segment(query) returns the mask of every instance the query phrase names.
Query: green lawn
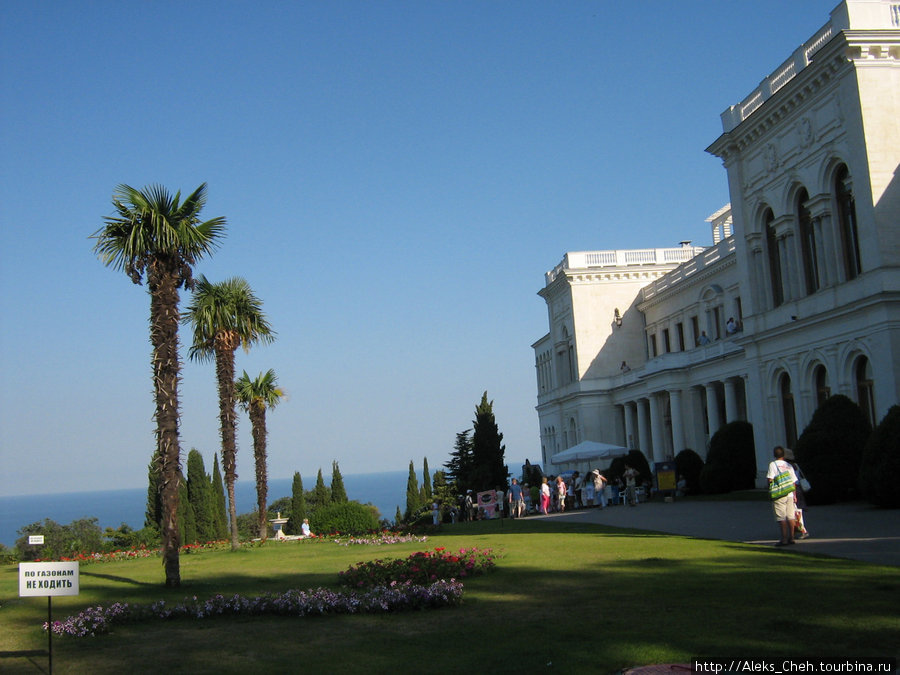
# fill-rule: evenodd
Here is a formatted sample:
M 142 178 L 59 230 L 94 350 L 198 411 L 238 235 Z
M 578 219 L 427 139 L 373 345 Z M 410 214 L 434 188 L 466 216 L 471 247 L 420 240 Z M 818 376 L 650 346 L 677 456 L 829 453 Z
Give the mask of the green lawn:
M 749 545 L 617 529 L 595 525 L 526 520 L 452 525 L 423 544 L 342 547 L 330 542 L 269 543 L 261 548 L 182 555 L 182 588 L 174 592 L 163 589 L 163 568 L 158 558 L 81 566 L 81 595 L 53 599 L 54 619 L 61 619 L 89 605 L 123 601 L 143 603 L 219 593 L 248 595 L 336 584 L 337 572 L 365 559 L 399 557 L 438 546 L 491 548 L 503 554 L 494 573 L 467 581 L 462 607 L 404 614 L 305 618 L 253 618 L 135 623 L 94 638 L 55 638 L 53 644 L 55 673 L 165 672 L 267 673 L 312 672 L 369 673 L 472 673 L 478 669 L 610 673 L 639 664 L 689 662 L 692 656 L 742 657 L 897 657 L 900 652 L 900 569 Z M 39 626 L 47 615 L 45 598 L 18 598 L 16 567 L 0 568 L 0 672 L 47 672 L 45 654 L 47 638 Z

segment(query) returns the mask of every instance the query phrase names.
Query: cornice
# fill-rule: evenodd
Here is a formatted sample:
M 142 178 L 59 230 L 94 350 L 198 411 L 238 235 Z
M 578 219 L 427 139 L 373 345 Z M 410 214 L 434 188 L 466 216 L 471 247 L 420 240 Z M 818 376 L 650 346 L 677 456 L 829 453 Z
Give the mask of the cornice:
M 844 31 L 837 35 L 817 52 L 813 61 L 786 84 L 765 101 L 734 129 L 721 135 L 706 151 L 721 158 L 726 164 L 742 154 L 744 150 L 758 142 L 774 128 L 788 118 L 810 98 L 818 94 L 840 77 L 843 71 L 852 69 L 851 60 L 846 53 L 848 45 Z

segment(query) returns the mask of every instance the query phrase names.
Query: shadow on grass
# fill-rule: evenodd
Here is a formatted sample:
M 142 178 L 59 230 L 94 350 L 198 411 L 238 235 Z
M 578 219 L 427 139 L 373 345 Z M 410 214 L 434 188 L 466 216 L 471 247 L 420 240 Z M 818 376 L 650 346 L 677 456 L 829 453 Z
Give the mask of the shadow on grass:
M 80 571 L 78 576 L 87 577 L 92 577 L 100 579 L 104 579 L 110 581 L 146 587 L 159 586 L 156 584 L 127 577 L 114 575 L 102 574 L 86 571 Z
M 564 670 L 609 673 L 628 666 L 689 661 L 694 656 L 890 656 L 900 642 L 900 623 L 895 602 L 900 586 L 899 570 L 839 559 L 798 555 L 760 546 L 625 529 L 596 524 L 521 520 L 484 521 L 445 528 L 424 543 L 346 550 L 324 541 L 308 548 L 260 550 L 261 555 L 197 557 L 198 569 L 183 569 L 184 585 L 164 595 L 179 601 L 186 595 L 281 592 L 289 588 L 336 587 L 336 571 L 363 559 L 404 557 L 414 550 L 460 547 L 493 548 L 503 554 L 494 573 L 467 579 L 463 605 L 455 609 L 382 615 L 307 617 L 249 617 L 145 623 L 126 626 L 92 641 L 60 641 L 60 651 L 76 673 L 82 666 L 94 673 L 119 672 L 122 658 L 180 672 L 290 672 L 301 661 L 309 672 L 340 668 L 342 673 L 409 672 L 419 666 L 440 664 L 440 672 L 459 673 L 488 668 L 509 669 L 512 658 L 518 670 Z M 104 604 L 122 599 L 123 588 L 115 582 L 90 593 Z M 140 584 L 132 595 L 136 601 L 161 595 Z

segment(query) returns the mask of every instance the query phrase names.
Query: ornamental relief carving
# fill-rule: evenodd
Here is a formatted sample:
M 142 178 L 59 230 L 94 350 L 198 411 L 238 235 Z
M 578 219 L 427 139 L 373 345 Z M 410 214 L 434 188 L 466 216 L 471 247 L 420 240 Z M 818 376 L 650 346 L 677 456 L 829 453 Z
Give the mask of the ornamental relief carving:
M 804 117 L 797 123 L 797 131 L 799 142 L 802 148 L 806 148 L 810 146 L 814 139 L 812 123 L 809 117 Z
M 766 169 L 770 174 L 776 171 L 779 165 L 778 156 L 778 151 L 773 143 L 769 143 L 764 147 L 763 155 Z

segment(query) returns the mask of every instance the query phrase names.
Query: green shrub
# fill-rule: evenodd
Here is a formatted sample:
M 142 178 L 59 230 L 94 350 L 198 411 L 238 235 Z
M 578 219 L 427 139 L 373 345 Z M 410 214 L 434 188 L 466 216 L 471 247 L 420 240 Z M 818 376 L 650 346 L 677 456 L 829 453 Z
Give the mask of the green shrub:
M 107 544 L 103 550 L 137 549 L 142 547 L 151 548 L 159 547 L 161 541 L 159 530 L 155 527 L 145 527 L 139 530 L 135 530 L 123 522 L 118 529 L 106 528 L 103 536 L 107 540 Z
M 712 494 L 754 488 L 757 474 L 755 448 L 752 425 L 744 421 L 734 421 L 721 427 L 712 437 L 705 466 L 701 472 L 701 486 L 704 491 Z
M 700 479 L 700 475 L 704 465 L 703 459 L 696 452 L 691 449 L 684 449 L 676 455 L 675 459 L 676 469 L 676 475 L 683 477 L 686 483 L 686 491 L 690 494 L 698 494 L 701 490 Z
M 806 497 L 810 504 L 827 504 L 856 497 L 856 480 L 850 478 L 859 476 L 862 452 L 871 433 L 871 426 L 858 405 L 846 396 L 837 395 L 827 398 L 813 415 L 812 419 L 799 438 L 793 450 L 798 464 L 812 486 Z
M 732 471 L 724 462 L 711 463 L 707 462 L 702 468 L 699 477 L 700 488 L 704 494 L 721 494 L 731 491 L 732 479 Z
M 380 525 L 377 509 L 369 505 L 364 505 L 354 501 L 336 503 L 317 509 L 309 520 L 313 532 L 317 534 L 329 534 L 338 532 L 344 534 L 362 534 L 378 529 Z
M 18 530 L 20 537 L 15 544 L 22 561 L 41 560 L 57 560 L 63 557 L 70 557 L 82 552 L 103 551 L 103 535 L 96 518 L 83 518 L 66 525 L 61 525 L 50 519 L 30 524 Z M 28 535 L 39 534 L 44 535 L 44 544 L 39 546 L 28 545 Z
M 863 451 L 859 476 L 859 487 L 866 499 L 875 505 L 888 508 L 900 508 L 900 406 L 893 405 L 871 435 Z

